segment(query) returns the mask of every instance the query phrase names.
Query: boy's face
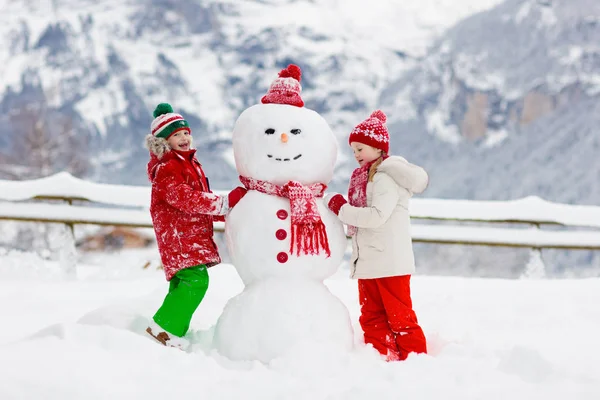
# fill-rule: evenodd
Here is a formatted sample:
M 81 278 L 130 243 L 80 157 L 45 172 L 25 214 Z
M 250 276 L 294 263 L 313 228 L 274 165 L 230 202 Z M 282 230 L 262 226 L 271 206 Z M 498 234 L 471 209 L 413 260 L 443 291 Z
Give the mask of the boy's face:
M 181 130 L 168 137 L 167 141 L 172 150 L 186 151 L 191 150 L 191 144 L 192 140 L 191 133 L 186 130 Z
M 378 158 L 382 155 L 382 150 L 373 147 L 368 145 L 356 142 L 352 142 L 351 146 L 353 150 L 355 158 L 361 167 L 366 164 L 370 163 Z

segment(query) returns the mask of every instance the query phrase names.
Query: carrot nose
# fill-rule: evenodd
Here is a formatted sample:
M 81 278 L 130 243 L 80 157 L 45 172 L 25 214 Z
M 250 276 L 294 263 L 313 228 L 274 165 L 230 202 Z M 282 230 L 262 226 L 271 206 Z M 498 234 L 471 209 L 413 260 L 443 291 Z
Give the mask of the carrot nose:
M 282 133 L 281 136 L 281 140 L 283 143 L 287 143 L 289 139 L 288 135 L 286 133 Z

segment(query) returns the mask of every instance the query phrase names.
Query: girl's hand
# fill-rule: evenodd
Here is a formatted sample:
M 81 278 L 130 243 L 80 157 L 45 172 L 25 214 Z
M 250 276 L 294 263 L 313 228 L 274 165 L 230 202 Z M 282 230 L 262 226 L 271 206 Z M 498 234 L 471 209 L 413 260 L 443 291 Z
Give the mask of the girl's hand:
M 347 203 L 346 199 L 340 194 L 336 193 L 328 193 L 324 198 L 325 203 L 330 210 L 337 215 L 339 214 L 339 209 L 340 211 L 341 207 Z

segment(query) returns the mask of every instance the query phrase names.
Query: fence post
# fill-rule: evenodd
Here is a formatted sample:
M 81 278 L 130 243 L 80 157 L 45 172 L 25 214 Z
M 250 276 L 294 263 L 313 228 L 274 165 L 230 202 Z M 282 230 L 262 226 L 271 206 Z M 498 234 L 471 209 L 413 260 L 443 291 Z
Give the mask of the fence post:
M 59 264 L 65 276 L 71 278 L 77 278 L 77 253 L 75 244 L 74 229 L 74 225 L 71 223 L 65 223 L 61 239 L 62 240 L 59 255 Z M 73 203 L 72 199 L 66 199 L 69 205 Z
M 542 248 L 537 247 L 531 249 L 529 259 L 524 271 L 520 278 L 527 279 L 540 279 L 546 277 L 546 270 L 544 262 L 542 256 Z M 540 230 L 540 224 L 533 224 L 535 230 Z

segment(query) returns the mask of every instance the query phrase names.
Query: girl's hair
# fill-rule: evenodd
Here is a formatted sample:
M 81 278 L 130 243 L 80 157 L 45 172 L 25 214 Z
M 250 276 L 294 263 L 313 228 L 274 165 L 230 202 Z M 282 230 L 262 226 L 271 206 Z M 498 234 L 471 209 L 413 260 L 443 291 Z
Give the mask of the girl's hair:
M 384 159 L 385 155 L 386 157 L 386 152 L 382 151 L 382 153 L 380 157 L 373 163 L 369 169 L 368 178 L 368 182 L 372 182 L 374 176 L 377 171 L 378 166 L 381 164 Z

